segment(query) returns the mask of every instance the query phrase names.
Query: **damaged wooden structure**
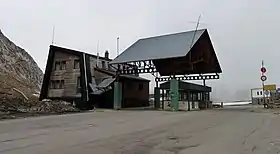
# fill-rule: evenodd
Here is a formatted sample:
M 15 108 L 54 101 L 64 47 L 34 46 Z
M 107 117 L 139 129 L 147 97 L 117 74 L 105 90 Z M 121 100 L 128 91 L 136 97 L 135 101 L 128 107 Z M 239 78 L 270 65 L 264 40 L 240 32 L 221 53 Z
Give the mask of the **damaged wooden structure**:
M 122 89 L 122 93 L 118 93 L 118 97 L 122 98 L 121 107 L 129 107 L 148 106 L 149 96 L 149 80 L 140 77 L 137 73 L 126 75 L 119 75 L 116 79 L 116 66 L 108 64 L 113 60 L 109 58 L 109 53 L 107 50 L 104 57 L 94 55 L 79 51 L 51 45 L 49 49 L 49 53 L 46 66 L 43 82 L 39 99 L 45 99 L 62 100 L 71 102 L 81 109 L 90 109 L 94 106 L 104 108 L 114 108 L 114 93 L 115 89 Z M 128 64 L 124 64 L 121 66 L 128 68 L 135 67 Z M 121 81 L 123 85 L 115 84 L 116 80 Z
M 119 87 L 122 83 L 118 80 L 120 75 L 146 73 L 150 73 L 155 76 L 156 87 L 154 88 L 155 100 L 155 108 L 159 108 L 160 100 L 160 91 L 159 82 L 170 81 L 170 90 L 169 90 L 171 102 L 171 107 L 177 112 L 179 105 L 179 81 L 188 80 L 202 80 L 205 87 L 205 81 L 210 80 L 219 79 L 219 75 L 222 71 L 212 43 L 207 29 L 199 29 L 201 30 L 196 30 L 172 34 L 140 39 L 133 44 L 113 60 L 109 63 L 112 65 L 117 65 L 117 75 L 116 73 L 117 82 L 115 82 L 115 87 Z M 123 89 L 120 88 L 114 88 L 114 103 L 117 109 L 121 101 L 119 95 Z M 135 67 L 124 67 L 124 65 L 129 65 Z M 206 98 L 206 94 L 204 92 L 202 98 Z M 204 105 L 207 104 L 205 99 Z

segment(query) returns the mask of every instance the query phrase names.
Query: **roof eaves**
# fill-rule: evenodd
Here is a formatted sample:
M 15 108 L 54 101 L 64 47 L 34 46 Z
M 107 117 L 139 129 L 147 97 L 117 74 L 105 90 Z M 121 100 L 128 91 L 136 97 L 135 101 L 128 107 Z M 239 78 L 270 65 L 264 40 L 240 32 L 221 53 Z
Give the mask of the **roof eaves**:
M 80 51 L 67 48 L 53 45 L 50 45 L 50 49 L 54 51 L 55 53 L 56 51 L 63 52 L 67 52 L 71 54 L 77 55 L 77 54 L 79 55 L 83 53 L 84 53 L 89 56 L 96 58 L 97 58 L 97 55 L 90 54 L 85 52 Z M 99 57 L 99 58 L 104 60 L 111 61 L 112 61 L 112 59 L 108 59 L 104 57 L 100 56 Z
M 141 80 L 142 81 L 150 82 L 150 80 L 137 76 L 129 75 L 120 75 L 120 77 L 123 77 L 129 79 Z
M 150 60 L 170 59 L 175 58 L 182 57 L 186 56 L 191 49 L 197 41 L 201 36 L 203 33 L 207 32 L 207 29 L 197 29 L 199 30 L 186 31 L 184 32 L 174 33 L 163 35 L 151 37 L 146 38 L 142 38 L 138 40 L 126 49 L 118 56 L 109 63 L 110 64 L 118 64 L 134 62 Z M 159 58 L 154 57 L 149 59 L 150 58 L 142 59 L 136 58 L 129 60 L 124 60 L 123 58 L 119 58 L 122 56 L 129 50 L 138 44 L 141 44 L 142 41 L 147 40 L 153 40 L 158 38 L 171 36 L 180 35 L 182 34 L 185 35 L 188 33 L 194 33 L 194 36 L 197 37 L 197 36 L 196 32 L 199 31 L 198 36 L 199 34 L 198 39 L 194 39 L 192 43 L 190 48 L 186 49 L 187 50 L 186 53 L 178 55 L 179 54 L 171 56 L 170 55 Z
M 196 31 L 207 31 L 207 29 L 203 28 L 205 29 L 200 29 L 188 31 L 185 31 L 173 33 L 166 34 L 155 36 L 147 37 L 139 39 L 138 41 L 143 40 L 149 39 L 153 39 L 161 37 L 171 36 L 181 34 L 188 33 Z
M 129 75 L 121 75 L 119 76 L 124 78 L 138 80 L 145 81 L 149 82 L 148 81 L 150 82 L 150 80 L 137 76 Z M 100 72 L 104 73 L 111 76 L 115 76 L 116 75 L 115 72 L 110 71 L 98 68 L 96 68 L 94 69 Z

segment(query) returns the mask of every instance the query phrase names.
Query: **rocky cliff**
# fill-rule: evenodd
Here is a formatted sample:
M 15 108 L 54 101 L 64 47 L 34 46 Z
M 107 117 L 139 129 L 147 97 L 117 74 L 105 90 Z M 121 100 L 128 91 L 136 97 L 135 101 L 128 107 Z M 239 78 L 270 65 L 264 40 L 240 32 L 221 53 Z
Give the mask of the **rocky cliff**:
M 16 45 L 5 36 L 0 29 L 0 93 L 3 92 L 13 91 L 13 87 L 14 88 L 23 92 L 27 95 L 32 93 L 39 92 L 43 77 L 43 73 L 42 71 L 34 60 L 25 50 L 21 48 Z
M 43 73 L 34 60 L 25 50 L 17 46 L 4 35 L 0 29 L 0 119 L 6 119 L 29 116 L 40 115 L 48 114 L 53 113 L 79 112 L 79 110 L 74 107 L 69 103 L 61 101 L 39 101 L 38 96 L 33 94 L 39 93 L 43 78 Z

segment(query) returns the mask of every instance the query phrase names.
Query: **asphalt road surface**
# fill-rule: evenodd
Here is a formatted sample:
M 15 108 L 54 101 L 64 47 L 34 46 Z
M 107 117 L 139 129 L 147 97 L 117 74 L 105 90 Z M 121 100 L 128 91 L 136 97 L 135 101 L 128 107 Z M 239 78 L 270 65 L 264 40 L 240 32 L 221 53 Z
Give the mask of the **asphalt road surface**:
M 253 112 L 249 107 L 234 107 L 230 108 L 203 111 L 181 112 L 145 111 L 112 111 L 53 116 L 37 117 L 5 121 L 0 121 L 0 154 L 109 154 L 113 153 L 120 154 L 180 154 L 182 153 L 193 154 L 275 154 L 280 153 L 280 118 L 278 114 L 268 113 L 264 113 L 257 111 Z

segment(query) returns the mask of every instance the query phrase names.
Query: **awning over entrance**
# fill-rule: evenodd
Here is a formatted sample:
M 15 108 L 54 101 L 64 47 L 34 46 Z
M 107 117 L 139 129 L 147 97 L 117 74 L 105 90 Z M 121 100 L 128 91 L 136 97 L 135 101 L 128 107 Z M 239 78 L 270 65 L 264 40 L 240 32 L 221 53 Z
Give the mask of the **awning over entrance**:
M 186 82 L 180 81 L 178 82 L 179 86 L 178 88 L 181 90 L 187 90 L 197 92 L 211 92 L 212 90 L 212 88 L 210 87 L 197 84 Z M 170 81 L 166 82 L 165 82 L 161 84 L 160 83 L 160 88 L 163 89 L 170 89 Z

